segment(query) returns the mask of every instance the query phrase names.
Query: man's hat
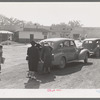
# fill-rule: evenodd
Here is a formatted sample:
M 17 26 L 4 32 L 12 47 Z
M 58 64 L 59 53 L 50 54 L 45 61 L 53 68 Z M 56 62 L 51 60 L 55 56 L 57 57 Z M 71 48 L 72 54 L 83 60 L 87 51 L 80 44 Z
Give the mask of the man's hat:
M 32 44 L 30 45 L 35 45 L 37 43 L 34 41 L 29 42 Z

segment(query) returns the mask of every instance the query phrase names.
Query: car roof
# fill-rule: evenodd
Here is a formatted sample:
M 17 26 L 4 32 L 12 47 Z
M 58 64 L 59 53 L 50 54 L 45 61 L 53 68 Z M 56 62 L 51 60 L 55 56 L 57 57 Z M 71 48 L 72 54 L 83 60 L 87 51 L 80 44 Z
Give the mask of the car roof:
M 88 39 L 84 39 L 84 41 L 89 40 L 94 40 L 92 41 L 99 40 L 100 40 L 100 38 L 86 38 Z
M 51 41 L 55 42 L 65 40 L 72 40 L 74 39 L 66 38 L 50 38 L 46 39 L 40 41 L 42 42 L 47 41 Z

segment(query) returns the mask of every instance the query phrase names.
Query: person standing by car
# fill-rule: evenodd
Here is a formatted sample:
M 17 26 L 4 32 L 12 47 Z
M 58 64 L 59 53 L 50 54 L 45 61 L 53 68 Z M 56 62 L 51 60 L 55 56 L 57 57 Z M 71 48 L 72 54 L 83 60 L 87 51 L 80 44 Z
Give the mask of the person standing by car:
M 0 74 L 1 72 L 1 63 L 3 63 L 2 60 L 3 60 L 2 56 L 3 52 L 2 48 L 4 47 L 1 45 L 0 46 Z
M 39 51 L 37 47 L 36 46 L 35 47 L 36 43 L 37 42 L 33 41 L 31 43 L 32 46 L 28 48 L 27 53 L 28 57 L 27 55 L 28 59 L 26 60 L 28 60 L 28 64 L 29 70 L 28 77 L 30 78 L 34 78 L 34 72 L 37 72 L 37 70 L 39 59 Z
M 36 43 L 35 47 L 36 46 L 38 48 L 39 52 L 41 51 L 42 47 L 39 43 Z
M 41 50 L 41 59 L 44 63 L 44 64 L 43 67 L 44 65 L 43 69 L 44 73 L 50 73 L 50 71 L 52 63 L 52 49 L 47 42 L 45 43 L 44 44 L 44 45 Z

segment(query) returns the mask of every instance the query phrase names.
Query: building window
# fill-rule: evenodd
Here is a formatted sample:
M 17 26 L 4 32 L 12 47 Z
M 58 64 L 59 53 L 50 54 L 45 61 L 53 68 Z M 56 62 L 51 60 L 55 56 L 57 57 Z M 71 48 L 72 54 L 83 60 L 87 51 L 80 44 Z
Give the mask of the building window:
M 47 39 L 47 35 L 46 36 L 45 34 L 44 39 Z
M 30 41 L 33 41 L 34 39 L 34 34 L 30 34 Z

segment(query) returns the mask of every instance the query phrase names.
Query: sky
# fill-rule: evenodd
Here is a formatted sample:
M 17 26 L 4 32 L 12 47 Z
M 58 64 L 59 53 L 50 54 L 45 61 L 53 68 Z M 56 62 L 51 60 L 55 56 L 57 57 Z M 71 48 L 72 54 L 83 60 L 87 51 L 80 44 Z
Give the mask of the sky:
M 82 23 L 84 27 L 100 27 L 100 12 L 99 14 L 100 8 L 100 2 L 16 2 L 0 2 L 0 14 L 1 14 L 5 16 L 11 18 L 9 17 L 18 18 L 20 20 L 28 21 L 32 21 L 34 23 L 38 23 L 42 25 L 49 26 L 53 24 L 58 24 L 63 23 L 63 22 L 67 24 L 70 21 L 76 20 L 80 21 L 81 25 Z

